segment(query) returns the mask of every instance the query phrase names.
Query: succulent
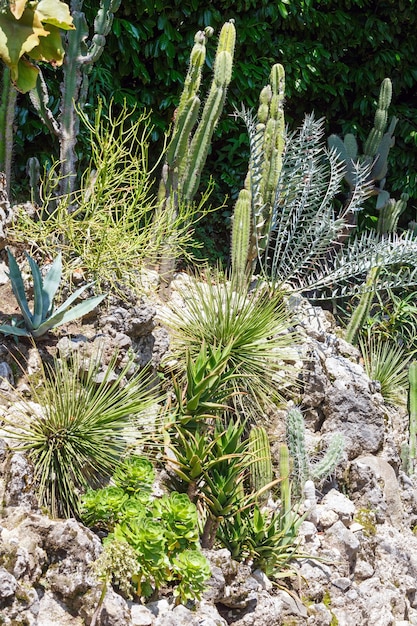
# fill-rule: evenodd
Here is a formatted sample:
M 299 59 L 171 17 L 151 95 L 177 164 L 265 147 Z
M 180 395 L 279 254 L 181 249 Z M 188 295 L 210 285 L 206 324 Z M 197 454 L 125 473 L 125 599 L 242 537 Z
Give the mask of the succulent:
M 35 261 L 25 252 L 29 264 L 33 281 L 34 303 L 33 314 L 29 307 L 22 275 L 15 258 L 11 252 L 7 249 L 9 264 L 9 275 L 13 292 L 21 310 L 26 328 L 22 328 L 6 324 L 0 325 L 0 330 L 3 334 L 39 338 L 51 329 L 83 316 L 95 308 L 106 296 L 104 294 L 87 299 L 71 308 L 72 303 L 92 284 L 86 284 L 75 291 L 61 306 L 54 310 L 53 301 L 61 280 L 62 272 L 62 259 L 60 253 L 54 260 L 45 278 L 42 278 L 41 272 Z

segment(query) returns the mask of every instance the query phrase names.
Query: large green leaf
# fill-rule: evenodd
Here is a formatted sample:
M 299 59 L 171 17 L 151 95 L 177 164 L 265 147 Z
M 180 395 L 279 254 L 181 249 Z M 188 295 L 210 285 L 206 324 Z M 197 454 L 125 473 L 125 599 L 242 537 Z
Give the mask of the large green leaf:
M 41 22 L 66 30 L 74 29 L 73 20 L 70 14 L 69 8 L 67 4 L 58 0 L 41 0 L 36 7 L 36 11 L 40 18 Z
M 24 54 L 29 52 L 39 44 L 39 37 L 47 36 L 48 32 L 44 28 L 37 14 L 32 10 L 26 9 L 20 19 L 16 20 L 10 11 L 6 11 L 0 14 L 0 57 L 12 71 L 12 78 L 15 82 L 18 76 L 18 64 L 19 60 Z
M 32 49 L 30 53 L 30 57 L 38 61 L 53 62 L 53 65 L 62 65 L 64 54 L 64 49 L 62 43 L 61 35 L 59 30 L 56 26 L 45 26 L 45 31 L 48 33 L 47 36 L 39 38 L 39 45 Z
M 32 63 L 23 56 L 18 63 L 18 75 L 15 81 L 15 85 L 16 89 L 22 93 L 26 93 L 35 88 L 37 81 L 39 73 L 39 69 Z

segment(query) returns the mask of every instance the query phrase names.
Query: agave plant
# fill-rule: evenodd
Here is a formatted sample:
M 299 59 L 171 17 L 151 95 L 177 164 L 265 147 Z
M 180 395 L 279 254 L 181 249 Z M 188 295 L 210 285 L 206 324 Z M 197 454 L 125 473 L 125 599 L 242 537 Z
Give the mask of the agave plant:
M 31 312 L 26 295 L 22 275 L 15 258 L 11 252 L 7 250 L 9 265 L 9 275 L 13 292 L 21 310 L 26 328 L 6 324 L 0 325 L 0 332 L 4 334 L 38 338 L 50 330 L 85 315 L 95 308 L 106 296 L 102 294 L 83 301 L 70 309 L 71 304 L 92 284 L 86 284 L 75 291 L 61 306 L 54 310 L 53 301 L 60 283 L 62 274 L 62 259 L 60 254 L 56 257 L 44 279 L 36 262 L 25 252 L 29 264 L 33 280 L 34 302 L 33 313 Z

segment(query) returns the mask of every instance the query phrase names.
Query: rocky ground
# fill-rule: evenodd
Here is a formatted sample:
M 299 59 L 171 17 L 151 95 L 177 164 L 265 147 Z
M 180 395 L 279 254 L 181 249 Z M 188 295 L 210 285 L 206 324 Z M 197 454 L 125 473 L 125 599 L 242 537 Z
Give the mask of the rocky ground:
M 212 565 L 212 577 L 202 602 L 193 610 L 175 605 L 169 596 L 145 605 L 129 602 L 109 588 L 96 626 L 285 626 L 403 626 L 417 623 L 417 516 L 416 483 L 402 471 L 400 449 L 407 436 L 407 414 L 405 409 L 395 410 L 385 405 L 376 383 L 368 379 L 361 365 L 358 351 L 341 338 L 330 315 L 299 298 L 290 302 L 297 316 L 297 327 L 303 339 L 298 348 L 302 381 L 300 404 L 305 415 L 311 448 L 324 447 L 334 432 L 343 432 L 346 438 L 346 456 L 333 479 L 321 487 L 314 500 L 304 504 L 307 516 L 301 527 L 301 541 L 306 557 L 294 563 L 294 575 L 276 586 L 262 574 L 232 560 L 226 549 L 207 553 Z M 39 511 L 34 495 L 31 467 L 23 454 L 13 452 L 3 438 L 0 446 L 0 623 L 9 626 L 88 626 L 101 593 L 101 584 L 92 574 L 91 565 L 101 551 L 101 542 L 94 533 L 74 520 L 53 520 Z M 134 349 L 138 363 L 152 361 L 156 370 L 169 347 L 169 334 L 159 321 L 163 306 L 153 294 L 157 276 L 149 273 L 141 302 L 114 302 L 80 325 L 73 325 L 39 343 L 40 350 L 49 355 L 58 350 L 88 348 L 104 341 L 108 351 Z M 15 350 L 15 345 L 6 339 L 0 354 L 0 376 L 24 390 L 25 378 L 16 380 L 7 349 Z M 10 314 L 14 303 L 6 297 L 10 290 L 0 271 L 0 312 Z M 278 443 L 283 438 L 283 412 L 271 417 L 271 439 Z M 32 367 L 36 368 L 36 361 L 28 344 L 21 346 Z M 183 279 L 179 276 L 174 282 L 174 292 Z

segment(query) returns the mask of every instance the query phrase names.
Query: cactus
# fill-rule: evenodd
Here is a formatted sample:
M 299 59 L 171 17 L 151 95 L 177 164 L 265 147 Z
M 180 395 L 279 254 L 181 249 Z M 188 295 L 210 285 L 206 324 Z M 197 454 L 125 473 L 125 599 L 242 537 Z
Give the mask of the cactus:
M 381 84 L 377 107 L 374 119 L 374 124 L 363 146 L 363 154 L 359 156 L 356 138 L 351 134 L 347 134 L 343 141 L 336 135 L 331 135 L 328 139 L 328 147 L 336 151 L 340 159 L 345 165 L 345 178 L 352 190 L 354 186 L 357 174 L 357 163 L 360 162 L 369 165 L 368 181 L 371 186 L 373 195 L 377 196 L 376 209 L 383 209 L 390 200 L 389 193 L 383 189 L 388 166 L 388 158 L 390 149 L 394 143 L 394 131 L 398 120 L 393 116 L 387 131 L 388 112 L 392 97 L 392 86 L 390 78 L 385 78 Z
M 309 457 L 306 450 L 305 437 L 305 426 L 303 417 L 301 412 L 297 407 L 288 411 L 286 428 L 287 432 L 287 442 L 290 455 L 294 462 L 294 468 L 296 479 L 301 490 L 308 480 L 312 480 L 319 483 L 331 475 L 343 457 L 345 441 L 344 436 L 340 433 L 336 433 L 330 442 L 327 450 L 322 459 L 317 462 L 313 462 Z
M 413 361 L 410 365 L 409 370 L 409 392 L 408 399 L 409 421 L 409 438 L 408 447 L 407 470 L 409 474 L 414 474 L 415 464 L 417 453 L 417 361 Z
M 287 445 L 281 444 L 279 451 L 279 473 L 281 480 L 280 484 L 281 502 L 281 508 L 284 518 L 291 513 L 291 494 L 290 471 L 290 460 L 289 449 Z
M 240 191 L 235 207 L 232 220 L 233 220 L 231 243 L 231 260 L 234 273 L 237 279 L 244 279 L 248 268 L 248 258 L 251 228 L 251 199 L 250 192 L 245 188 Z
M 171 224 L 177 219 L 179 202 L 191 203 L 198 189 L 202 171 L 205 164 L 209 148 L 214 131 L 224 106 L 228 86 L 231 80 L 236 33 L 233 19 L 223 25 L 220 34 L 213 67 L 213 78 L 200 120 L 193 134 L 193 130 L 198 118 L 200 103 L 198 94 L 201 80 L 202 68 L 205 61 L 207 39 L 213 35 L 213 29 L 208 27 L 196 34 L 190 57 L 190 63 L 176 115 L 171 139 L 167 148 L 159 190 L 159 207 L 154 219 L 159 220 L 160 212 L 171 211 Z M 159 270 L 161 278 L 162 293 L 169 288 L 175 263 L 173 251 L 175 236 L 167 232 L 165 244 L 160 254 Z
M 243 268 L 248 264 L 252 267 L 259 254 L 263 253 L 267 247 L 275 195 L 282 167 L 282 159 L 285 143 L 285 124 L 283 106 L 285 87 L 285 74 L 283 66 L 276 63 L 271 69 L 270 78 L 270 83 L 261 90 L 256 124 L 252 138 L 252 155 L 244 187 L 239 196 L 235 207 L 232 232 L 232 266 L 238 273 L 242 273 Z M 247 257 L 243 259 L 243 250 L 247 250 Z M 245 218 L 242 213 L 243 209 L 248 212 Z M 241 241 L 239 247 L 235 246 L 235 241 Z
M 410 196 L 404 192 L 401 196 L 400 200 L 395 200 L 388 197 L 388 199 L 384 204 L 380 211 L 377 224 L 377 230 L 382 235 L 395 232 L 397 228 L 398 221 L 400 216 L 405 210 Z
M 359 304 L 353 312 L 346 330 L 345 339 L 353 345 L 357 345 L 359 336 L 370 310 L 375 293 L 375 288 L 376 282 L 381 270 L 381 267 L 374 267 L 368 272 L 365 283 L 365 289 L 360 297 Z
M 251 488 L 255 493 L 261 492 L 258 497 L 258 502 L 264 502 L 268 499 L 269 491 L 264 489 L 266 486 L 270 485 L 273 479 L 273 475 L 271 453 L 269 439 L 266 430 L 263 426 L 253 426 L 250 431 L 249 438 L 250 470 L 249 469 Z
M 17 92 L 11 81 L 11 71 L 6 65 L 3 69 L 1 98 L 0 107 L 0 172 L 4 173 L 6 177 L 6 187 L 5 192 L 10 196 L 10 186 L 11 166 L 13 150 L 13 128 L 15 116 L 15 109 Z
M 82 11 L 82 0 L 72 0 L 71 7 L 75 30 L 68 31 L 64 44 L 65 52 L 61 90 L 60 116 L 56 119 L 48 106 L 49 96 L 47 86 L 40 72 L 35 89 L 31 90 L 30 97 L 40 117 L 50 131 L 58 137 L 60 145 L 60 195 L 71 194 L 76 188 L 76 168 L 77 158 L 75 150 L 79 128 L 79 118 L 74 105 L 82 107 L 86 100 L 88 85 L 88 76 L 94 63 L 100 56 L 104 48 L 106 37 L 110 30 L 114 14 L 119 8 L 121 0 L 101 0 L 99 8 L 94 22 L 94 33 L 91 43 L 87 45 L 88 29 L 85 17 Z

